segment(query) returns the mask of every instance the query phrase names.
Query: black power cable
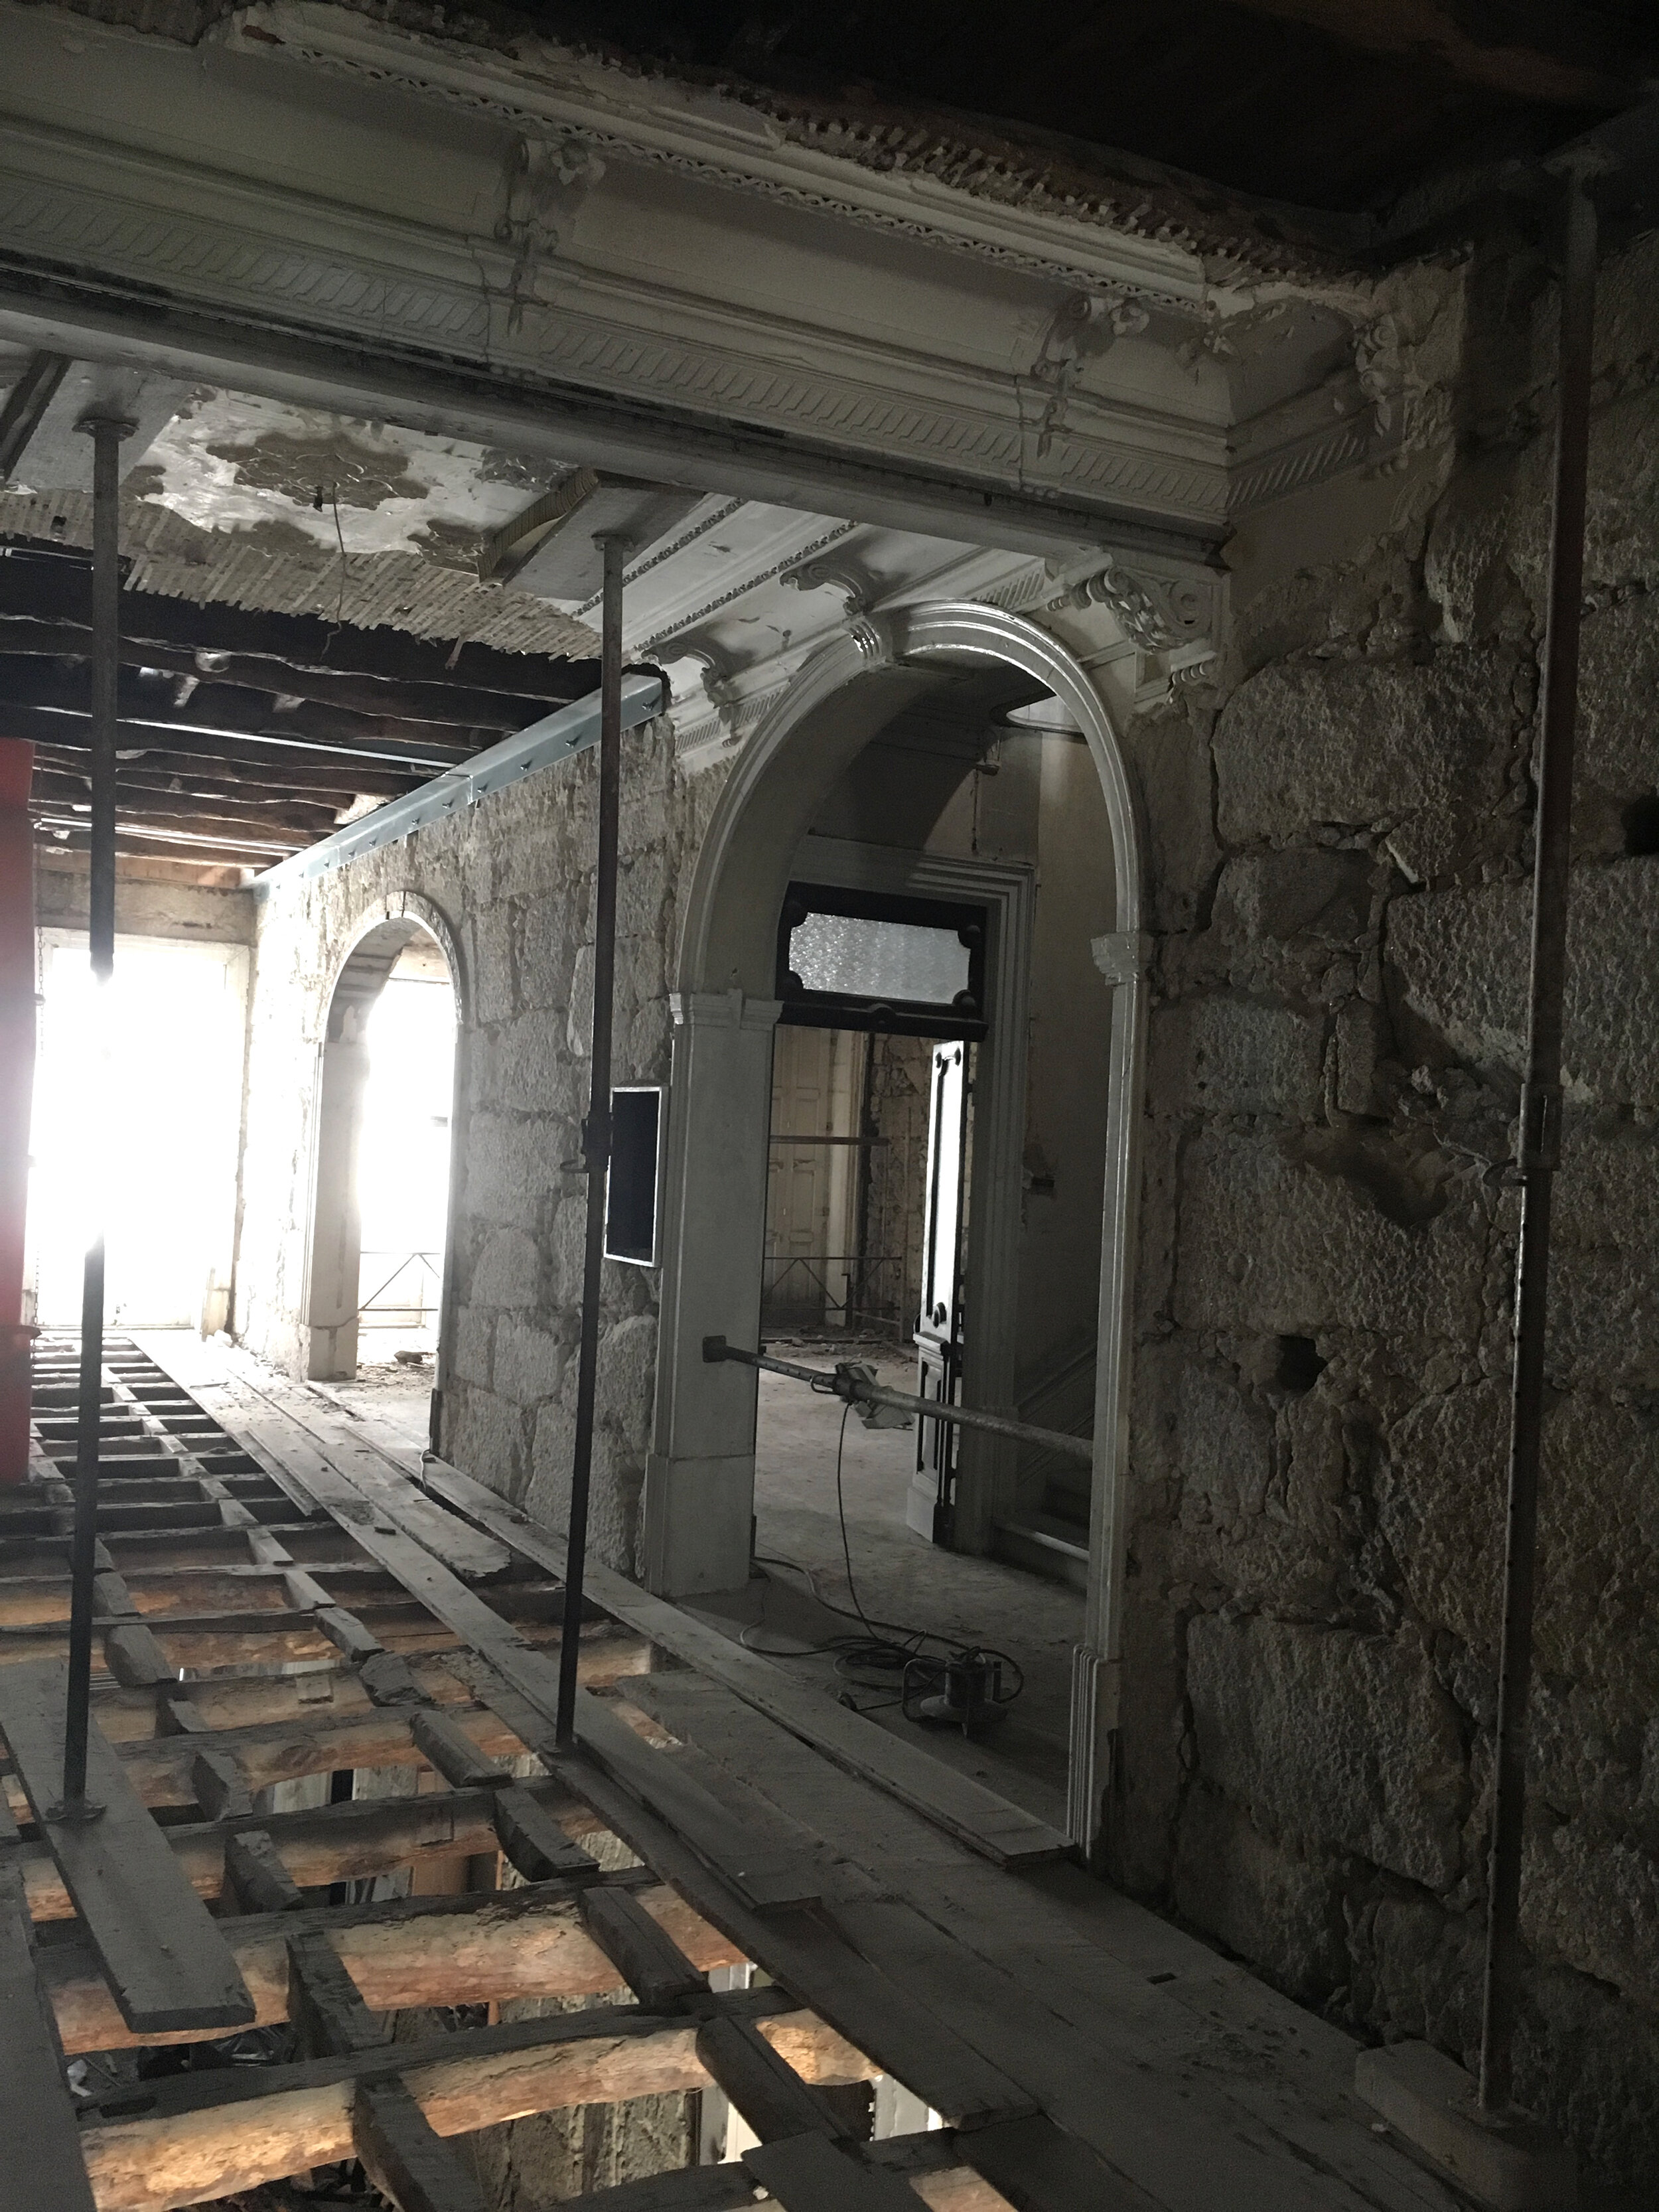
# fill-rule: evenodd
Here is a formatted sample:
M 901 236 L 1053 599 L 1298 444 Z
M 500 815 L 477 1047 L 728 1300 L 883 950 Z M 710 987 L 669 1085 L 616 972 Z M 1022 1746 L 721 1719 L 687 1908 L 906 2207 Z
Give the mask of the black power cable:
M 763 1619 L 741 1632 L 744 1647 L 775 1659 L 834 1655 L 836 1676 L 846 1685 L 840 1701 L 861 1713 L 899 1706 L 906 1717 L 921 1723 L 972 1726 L 1001 1717 L 1025 1686 L 1023 1670 L 1011 1655 L 990 1647 L 969 1645 L 937 1632 L 870 1619 L 859 1594 L 852 1561 L 844 1493 L 844 1444 L 851 1402 L 845 1402 L 839 1428 L 836 1462 L 837 1514 L 852 1611 L 822 1596 L 812 1570 L 787 1559 L 757 1553 L 757 1564 L 799 1574 L 821 1609 L 858 1624 L 863 1634 L 847 1632 L 787 1651 L 752 1641 Z M 854 1689 L 896 1692 L 861 1705 L 852 1694 Z M 830 1395 L 829 1385 L 813 1383 L 819 1395 Z M 1004 1687 L 1006 1675 L 1012 1676 L 1012 1686 Z

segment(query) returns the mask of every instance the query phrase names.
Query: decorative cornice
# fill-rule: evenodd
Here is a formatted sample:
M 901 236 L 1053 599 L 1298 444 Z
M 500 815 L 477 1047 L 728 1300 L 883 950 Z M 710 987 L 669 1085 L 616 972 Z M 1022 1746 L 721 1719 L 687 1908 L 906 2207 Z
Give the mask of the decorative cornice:
M 699 294 L 652 292 L 591 269 L 573 283 L 561 264 L 526 265 L 510 243 L 434 232 L 216 175 L 200 178 L 108 145 L 70 149 L 57 135 L 18 125 L 9 130 L 0 179 L 0 259 L 94 270 L 185 303 L 198 298 L 261 329 L 319 331 L 388 350 L 434 354 L 531 388 L 568 384 L 684 413 L 757 425 L 1036 491 L 1066 492 L 1218 526 L 1226 503 L 1224 453 L 1208 430 L 1170 420 L 1133 423 L 1109 404 L 1076 397 L 1042 453 L 1010 380 L 843 332 L 813 332 L 811 368 L 785 357 L 801 343 L 799 331 Z
M 988 192 L 988 171 L 959 184 L 911 155 L 874 157 L 875 148 L 830 117 L 806 123 L 784 104 L 722 87 L 692 102 L 681 88 L 544 40 L 520 40 L 511 59 L 450 38 L 380 24 L 352 9 L 307 0 L 260 0 L 209 35 L 228 45 L 252 34 L 279 41 L 287 58 L 327 72 L 489 115 L 534 136 L 572 143 L 558 158 L 570 167 L 595 157 L 645 163 L 956 251 L 1115 301 L 1135 298 L 1200 322 L 1213 319 L 1228 290 L 1205 270 L 1196 244 L 1171 235 L 1154 237 L 1124 216 L 1035 189 L 1023 205 L 1011 192 L 1005 164 L 999 194 Z M 1127 196 L 1143 210 L 1158 194 L 1140 187 Z M 771 103 L 776 116 L 757 129 L 752 118 Z
M 705 602 L 647 638 L 630 644 L 630 651 L 641 655 L 660 653 L 695 630 L 722 610 L 745 597 L 750 592 L 773 580 L 785 577 L 789 570 L 854 534 L 858 526 L 848 522 L 834 526 L 807 546 L 741 580 L 738 583 Z

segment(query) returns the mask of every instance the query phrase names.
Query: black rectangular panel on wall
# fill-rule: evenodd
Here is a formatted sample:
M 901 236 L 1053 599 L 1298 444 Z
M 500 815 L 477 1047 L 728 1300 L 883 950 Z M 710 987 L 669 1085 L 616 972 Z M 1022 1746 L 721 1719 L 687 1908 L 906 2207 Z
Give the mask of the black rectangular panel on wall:
M 655 1266 L 657 1259 L 657 1221 L 663 1091 L 659 1086 L 629 1086 L 611 1091 L 611 1147 L 606 1191 L 605 1254 L 611 1259 L 636 1265 Z

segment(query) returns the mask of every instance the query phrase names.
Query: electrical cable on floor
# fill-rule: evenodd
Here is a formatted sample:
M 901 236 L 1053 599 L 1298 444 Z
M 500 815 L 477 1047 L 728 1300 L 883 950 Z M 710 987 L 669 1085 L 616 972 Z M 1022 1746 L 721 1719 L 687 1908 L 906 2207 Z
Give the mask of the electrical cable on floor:
M 836 1676 L 846 1685 L 839 1701 L 862 1714 L 899 1707 L 906 1717 L 920 1723 L 959 1725 L 964 1731 L 1002 1717 L 1024 1688 L 1024 1671 L 1011 1655 L 991 1647 L 968 1644 L 940 1632 L 870 1619 L 862 1603 L 853 1568 L 844 1494 L 844 1451 L 847 1422 L 853 1406 L 844 1403 L 835 1457 L 837 1514 L 852 1611 L 823 1596 L 812 1570 L 791 1560 L 756 1553 L 755 1561 L 761 1568 L 781 1567 L 802 1576 L 815 1602 L 824 1611 L 860 1624 L 863 1635 L 844 1632 L 817 1644 L 786 1650 L 755 1643 L 752 1637 L 764 1626 L 765 1598 L 762 1599 L 762 1619 L 741 1632 L 744 1647 L 775 1659 L 834 1656 Z M 896 1676 L 896 1693 L 860 1704 L 852 1694 L 854 1690 L 893 1690 Z M 1012 1675 L 1012 1686 L 1005 1687 L 1005 1672 Z M 813 1384 L 820 1395 L 829 1395 L 828 1387 Z M 927 1650 L 929 1644 L 944 1646 L 943 1653 Z

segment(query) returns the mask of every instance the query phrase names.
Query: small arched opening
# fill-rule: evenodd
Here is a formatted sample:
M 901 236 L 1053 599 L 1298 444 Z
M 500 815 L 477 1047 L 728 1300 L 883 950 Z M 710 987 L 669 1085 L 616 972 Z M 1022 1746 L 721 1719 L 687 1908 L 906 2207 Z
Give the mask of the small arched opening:
M 451 1207 L 451 1172 L 459 1007 L 459 974 L 452 934 L 441 915 L 411 897 L 362 927 L 339 968 L 330 999 L 319 1055 L 307 1288 L 306 1366 L 312 1380 L 350 1383 L 365 1366 L 405 1367 L 441 1384 Z

